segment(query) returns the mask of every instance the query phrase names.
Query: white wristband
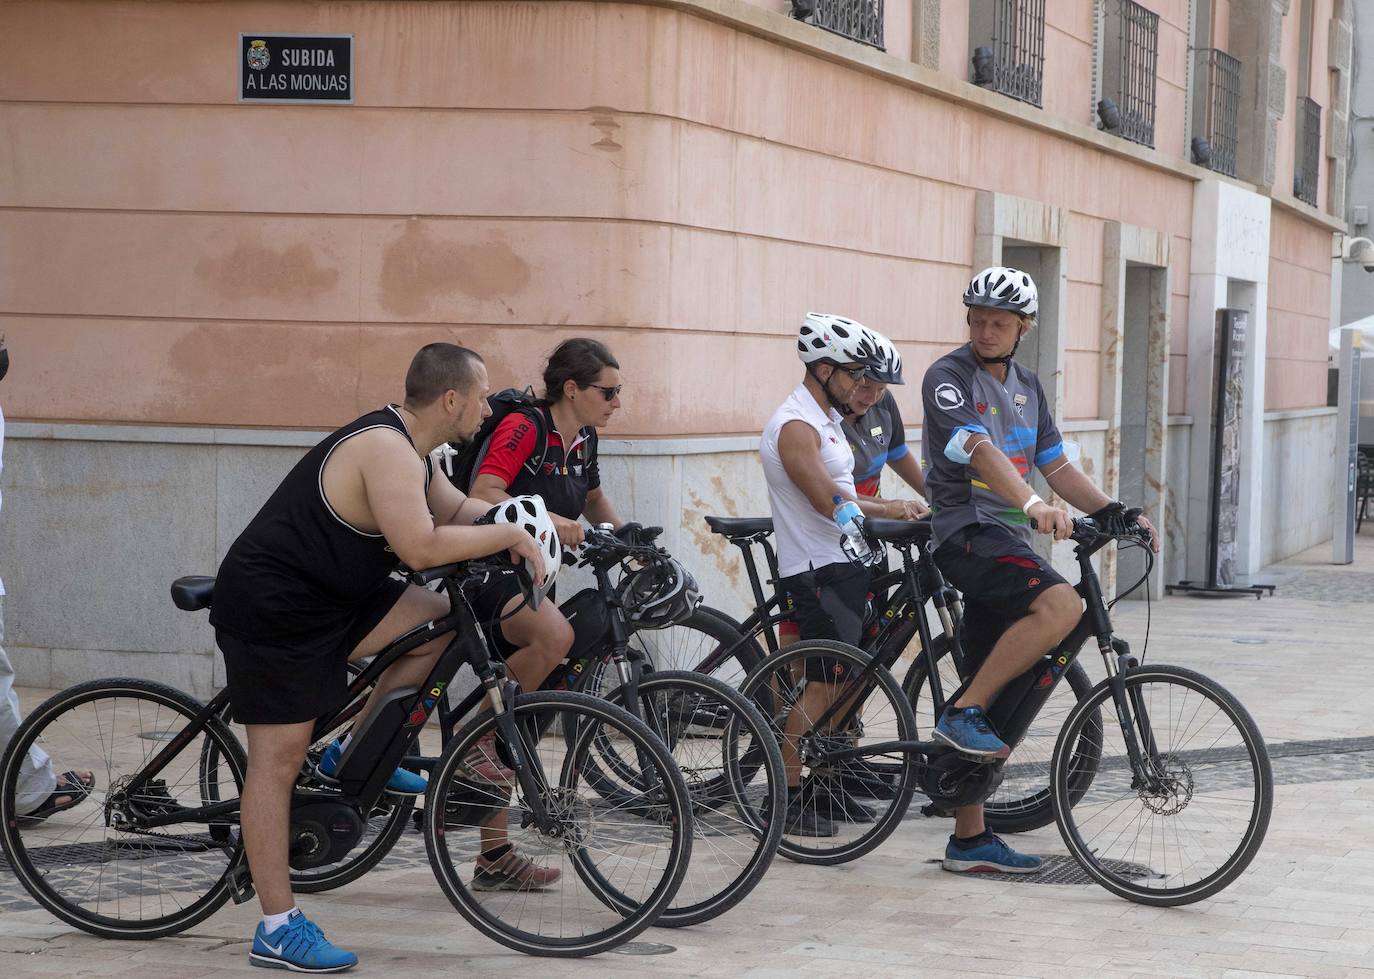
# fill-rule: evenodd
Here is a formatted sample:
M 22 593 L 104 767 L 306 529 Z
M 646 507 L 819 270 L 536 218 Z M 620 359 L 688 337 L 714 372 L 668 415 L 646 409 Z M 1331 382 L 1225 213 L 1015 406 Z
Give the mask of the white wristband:
M 1023 504 L 1021 508 L 1028 517 L 1030 509 L 1035 504 L 1045 502 L 1037 494 L 1033 493 L 1028 500 Z

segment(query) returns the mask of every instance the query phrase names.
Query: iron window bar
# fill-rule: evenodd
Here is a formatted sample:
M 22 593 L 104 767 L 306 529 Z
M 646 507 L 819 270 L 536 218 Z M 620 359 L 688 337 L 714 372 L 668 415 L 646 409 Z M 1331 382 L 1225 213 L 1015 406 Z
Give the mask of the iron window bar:
M 884 51 L 884 0 L 792 0 L 792 15 L 796 20 L 808 21 L 814 26 Z
M 1298 127 L 1298 139 L 1295 163 L 1294 196 L 1312 206 L 1317 206 L 1320 151 L 1321 106 L 1310 97 L 1299 97 L 1297 101 Z
M 1119 135 L 1128 140 L 1153 147 L 1155 130 L 1159 16 L 1133 0 L 1107 0 L 1110 28 L 1104 34 L 1104 97 L 1114 102 L 1120 113 Z
M 1043 102 L 1043 84 L 1045 17 L 1046 0 L 991 0 L 992 10 L 991 47 L 977 49 L 974 60 L 975 68 L 974 83 L 1041 108 Z M 990 61 L 983 51 L 991 54 Z
M 1195 52 L 1198 89 L 1194 135 L 1206 140 L 1210 149 L 1210 158 L 1206 162 L 1196 161 L 1212 170 L 1232 177 L 1236 176 L 1241 62 L 1225 52 L 1215 49 L 1199 49 Z

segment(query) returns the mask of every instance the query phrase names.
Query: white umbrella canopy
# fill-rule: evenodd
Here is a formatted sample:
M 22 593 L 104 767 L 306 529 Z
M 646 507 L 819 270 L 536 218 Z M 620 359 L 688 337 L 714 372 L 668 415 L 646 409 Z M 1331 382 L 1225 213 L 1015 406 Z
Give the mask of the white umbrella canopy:
M 1331 329 L 1329 333 L 1328 354 L 1328 362 L 1330 366 L 1336 366 L 1336 361 L 1339 355 L 1341 343 L 1341 330 L 1346 329 L 1354 329 L 1359 332 L 1361 343 L 1361 360 L 1374 357 L 1374 314 Z

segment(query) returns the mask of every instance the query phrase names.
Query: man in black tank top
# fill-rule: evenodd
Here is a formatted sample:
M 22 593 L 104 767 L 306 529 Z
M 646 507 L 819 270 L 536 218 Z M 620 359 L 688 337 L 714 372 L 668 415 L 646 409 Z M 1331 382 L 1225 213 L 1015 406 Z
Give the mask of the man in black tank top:
M 335 947 L 294 907 L 289 878 L 288 834 L 291 793 L 310 744 L 314 720 L 338 704 L 346 688 L 346 660 L 374 654 L 403 632 L 449 612 L 445 597 L 390 577 L 398 559 L 413 568 L 426 568 L 508 551 L 542 575 L 541 559 L 533 539 L 516 525 L 469 526 L 491 506 L 465 497 L 446 479 L 434 479 L 429 453 L 443 443 L 470 438 L 487 413 L 487 374 L 480 356 L 465 348 L 437 342 L 420 349 L 407 372 L 405 403 L 372 411 L 325 438 L 294 467 L 229 550 L 217 574 L 211 617 L 224 657 L 234 716 L 247 730 L 248 770 L 241 798 L 243 838 L 264 915 L 250 953 L 253 963 L 307 972 L 340 971 L 356 963 L 356 956 Z M 382 675 L 372 696 L 424 680 L 449 639 L 445 636 L 409 653 Z M 399 771 L 388 787 L 399 792 L 424 791 L 422 777 Z

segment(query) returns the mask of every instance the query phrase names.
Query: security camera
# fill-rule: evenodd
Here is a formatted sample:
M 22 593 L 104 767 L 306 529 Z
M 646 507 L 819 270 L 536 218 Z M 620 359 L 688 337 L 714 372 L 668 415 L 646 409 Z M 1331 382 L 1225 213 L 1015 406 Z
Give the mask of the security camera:
M 1366 272 L 1374 273 L 1374 241 L 1366 237 L 1355 237 L 1347 241 L 1343 256 L 1344 261 L 1354 261 L 1361 265 Z

